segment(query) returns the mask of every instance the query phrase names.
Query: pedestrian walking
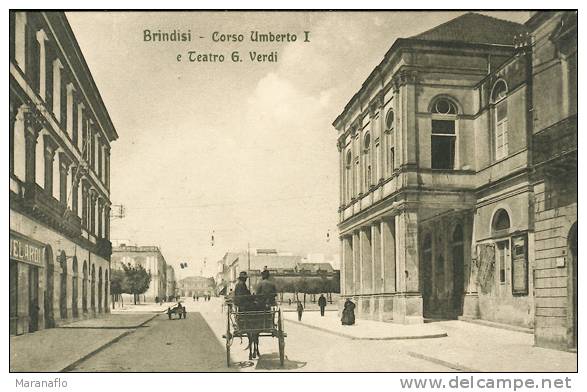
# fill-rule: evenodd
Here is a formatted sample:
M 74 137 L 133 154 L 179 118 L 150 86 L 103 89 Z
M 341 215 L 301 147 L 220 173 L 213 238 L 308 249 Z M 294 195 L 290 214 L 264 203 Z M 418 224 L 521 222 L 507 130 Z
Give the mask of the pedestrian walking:
M 289 298 L 288 301 L 288 305 L 291 306 L 291 298 Z
M 193 294 L 193 300 L 195 303 L 196 298 L 195 294 L 194 296 Z
M 318 300 L 318 303 L 320 310 L 321 317 L 323 317 L 325 313 L 325 308 L 327 303 L 326 299 L 323 294 L 321 294 Z
M 301 321 L 304 308 L 301 302 L 301 301 L 298 300 L 297 303 L 297 307 L 298 321 Z

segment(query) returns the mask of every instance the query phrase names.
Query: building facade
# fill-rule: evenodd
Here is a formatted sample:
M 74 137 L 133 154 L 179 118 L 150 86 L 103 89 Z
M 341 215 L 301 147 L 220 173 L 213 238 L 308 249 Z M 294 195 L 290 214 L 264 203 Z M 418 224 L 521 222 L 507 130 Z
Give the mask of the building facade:
M 66 17 L 63 12 L 10 12 L 9 116 L 10 218 L 9 270 L 10 294 L 10 334 L 21 334 L 55 326 L 69 320 L 90 317 L 109 311 L 108 301 L 111 246 L 109 239 L 110 179 L 110 145 L 118 136 Z
M 167 265 L 166 276 L 166 297 L 168 298 L 172 298 L 178 295 L 177 281 L 175 275 L 175 271 L 172 265 Z
M 533 169 L 532 179 L 535 241 L 534 247 L 535 259 L 534 285 L 535 297 L 535 339 L 537 345 L 546 347 L 576 349 L 578 329 L 577 286 L 578 240 L 577 217 L 578 204 L 577 139 L 578 135 L 577 120 L 578 113 L 577 102 L 577 12 L 538 12 L 526 24 L 531 30 L 534 41 L 532 60 L 532 106 L 534 115 L 532 131 Z
M 562 284 L 562 271 L 552 267 L 555 247 L 560 254 L 569 233 L 557 232 L 554 242 L 549 236 L 543 244 L 541 237 L 554 234 L 555 222 L 544 223 L 541 235 L 536 227 L 542 212 L 545 220 L 562 213 L 564 222 L 576 222 L 576 188 L 564 191 L 564 211 L 546 212 L 539 196 L 548 180 L 537 173 L 536 156 L 539 147 L 550 145 L 536 138 L 542 130 L 564 121 L 554 132 L 566 132 L 563 165 L 567 178 L 576 178 L 576 162 L 569 157 L 576 149 L 576 101 L 576 43 L 568 60 L 564 60 L 550 32 L 540 32 L 543 25 L 561 29 L 566 13 L 539 14 L 523 26 L 471 12 L 414 37 L 397 40 L 332 125 L 337 129 L 340 155 L 340 225 L 342 294 L 357 300 L 359 317 L 418 324 L 425 318 L 446 318 L 469 317 L 535 329 L 538 342 L 541 329 L 539 322 L 552 323 L 554 315 L 544 316 L 546 304 L 560 304 L 560 320 L 570 297 L 566 287 L 559 286 L 560 299 L 550 298 L 553 279 Z M 538 64 L 548 56 L 551 63 L 543 76 Z M 562 153 L 548 150 L 543 155 L 546 162 Z M 551 103 L 552 80 L 560 95 Z
M 213 277 L 192 276 L 181 279 L 178 283 L 178 291 L 180 296 L 184 297 L 188 297 L 210 295 L 216 295 L 215 282 Z
M 141 265 L 145 270 L 151 274 L 151 279 L 148 290 L 144 294 L 139 297 L 143 302 L 156 302 L 156 300 L 167 298 L 167 287 L 168 277 L 167 279 L 168 266 L 162 253 L 159 247 L 155 246 L 131 246 L 121 243 L 120 245 L 112 248 L 112 269 L 123 270 L 122 264 L 134 266 Z M 128 297 L 123 299 L 130 302 L 132 295 L 122 295 Z

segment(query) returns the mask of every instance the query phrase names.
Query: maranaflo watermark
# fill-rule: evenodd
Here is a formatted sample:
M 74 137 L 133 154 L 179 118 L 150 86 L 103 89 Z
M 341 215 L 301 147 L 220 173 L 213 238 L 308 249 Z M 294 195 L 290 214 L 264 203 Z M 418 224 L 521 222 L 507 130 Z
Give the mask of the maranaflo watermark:
M 49 380 L 43 379 L 34 379 L 16 378 L 16 387 L 19 388 L 67 388 L 68 384 L 67 380 L 58 377 Z

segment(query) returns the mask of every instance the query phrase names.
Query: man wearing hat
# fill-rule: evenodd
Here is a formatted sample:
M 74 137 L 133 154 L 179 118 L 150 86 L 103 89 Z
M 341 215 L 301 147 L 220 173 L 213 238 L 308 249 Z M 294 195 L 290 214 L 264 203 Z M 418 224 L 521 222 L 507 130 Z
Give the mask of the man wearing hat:
M 275 298 L 277 294 L 277 289 L 275 283 L 269 280 L 269 272 L 266 268 L 261 272 L 261 276 L 262 280 L 258 283 L 255 289 L 255 293 L 259 296 L 263 296 L 264 303 L 269 306 L 275 305 Z
M 246 271 L 241 271 L 239 274 L 238 281 L 234 289 L 234 295 L 237 296 L 247 295 L 251 295 L 251 294 L 246 284 L 246 281 L 248 277 Z

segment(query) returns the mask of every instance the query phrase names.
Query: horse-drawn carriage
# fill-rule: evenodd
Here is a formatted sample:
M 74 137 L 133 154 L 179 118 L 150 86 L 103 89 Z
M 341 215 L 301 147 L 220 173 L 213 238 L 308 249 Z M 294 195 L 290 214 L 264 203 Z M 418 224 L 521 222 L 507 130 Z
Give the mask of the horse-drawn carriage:
M 267 303 L 264 296 L 249 295 L 236 297 L 230 296 L 225 297 L 225 307 L 227 311 L 226 333 L 222 336 L 226 341 L 226 362 L 228 367 L 230 367 L 230 348 L 234 338 L 238 338 L 247 337 L 249 341 L 249 349 L 250 351 L 254 343 L 258 351 L 258 339 L 260 336 L 277 338 L 278 342 L 280 365 L 283 366 L 285 357 L 285 337 L 288 335 L 284 332 L 283 325 L 283 319 L 281 309 L 274 303 Z M 251 352 L 249 358 L 251 359 Z
M 177 304 L 173 306 L 168 308 L 166 312 L 170 321 L 172 318 L 172 314 L 176 314 L 180 320 L 183 317 L 185 320 L 187 314 L 185 306 L 182 305 L 180 301 Z

